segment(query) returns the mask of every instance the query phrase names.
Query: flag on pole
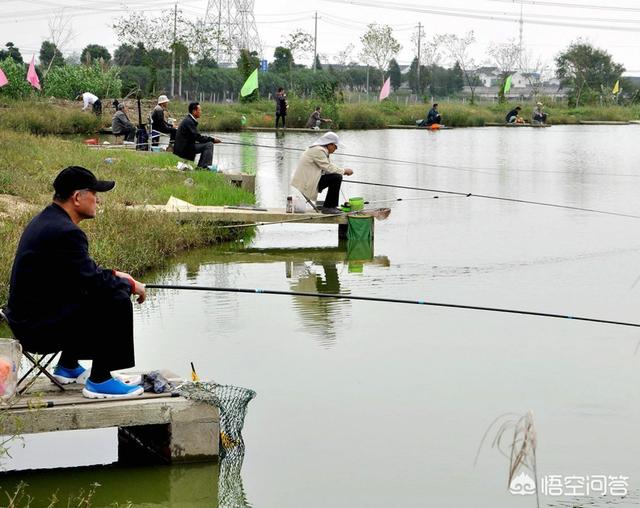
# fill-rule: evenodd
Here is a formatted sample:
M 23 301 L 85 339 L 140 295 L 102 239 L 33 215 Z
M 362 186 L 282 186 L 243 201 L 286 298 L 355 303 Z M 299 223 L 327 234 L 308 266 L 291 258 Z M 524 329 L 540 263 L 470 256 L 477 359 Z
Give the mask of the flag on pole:
M 503 93 L 505 95 L 509 93 L 511 87 L 512 81 L 512 75 L 509 75 L 506 79 L 504 84 Z
M 2 87 L 8 84 L 9 82 L 6 76 L 2 70 L 1 68 L 0 70 L 0 87 Z
M 258 89 L 258 68 L 256 68 L 249 76 L 242 87 L 240 94 L 244 97 L 250 95 L 254 90 Z
M 35 88 L 41 90 L 39 79 L 35 69 L 35 65 L 34 62 L 35 56 L 32 56 L 32 59 L 28 69 L 26 80 Z
M 612 93 L 614 94 L 618 94 L 619 92 L 619 80 L 617 80 L 613 88 Z
M 381 101 L 386 98 L 390 95 L 390 77 L 388 77 L 384 83 L 381 89 L 379 96 L 379 100 Z

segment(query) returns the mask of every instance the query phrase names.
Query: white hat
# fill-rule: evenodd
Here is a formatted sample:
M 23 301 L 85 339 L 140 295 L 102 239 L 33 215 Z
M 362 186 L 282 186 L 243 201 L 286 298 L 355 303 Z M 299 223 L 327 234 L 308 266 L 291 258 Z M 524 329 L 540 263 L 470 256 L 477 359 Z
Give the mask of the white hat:
M 344 145 L 342 144 L 339 145 L 339 139 L 337 134 L 333 132 L 327 132 L 319 138 L 313 143 L 309 146 L 325 146 L 329 144 L 334 144 L 337 146 L 342 146 L 344 149 Z
M 539 106 L 543 106 L 543 103 L 539 102 L 538 101 L 536 105 Z
M 166 103 L 170 102 L 169 98 L 165 95 L 160 95 L 158 98 L 158 104 Z

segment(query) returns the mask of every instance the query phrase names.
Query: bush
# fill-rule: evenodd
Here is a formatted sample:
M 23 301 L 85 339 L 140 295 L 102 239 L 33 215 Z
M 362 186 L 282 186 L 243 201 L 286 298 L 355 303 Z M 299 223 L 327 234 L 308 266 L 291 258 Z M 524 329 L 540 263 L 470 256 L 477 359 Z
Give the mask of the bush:
M 69 65 L 53 68 L 48 74 L 44 84 L 45 95 L 72 100 L 79 94 L 88 91 L 102 98 L 107 97 L 117 97 L 121 96 L 122 82 L 119 77 L 119 70 L 114 67 L 103 70 L 100 65 L 97 63 L 91 66 L 77 65 Z
M 384 115 L 376 105 L 362 103 L 360 104 L 345 104 L 342 109 L 340 119 L 340 128 L 351 129 L 376 129 L 385 128 L 387 124 L 387 120 Z
M 24 99 L 28 97 L 32 94 L 33 88 L 26 80 L 27 67 L 23 64 L 18 64 L 11 58 L 9 57 L 0 61 L 0 67 L 4 72 L 9 82 L 8 84 L 0 88 L 0 97 L 5 97 L 13 99 Z

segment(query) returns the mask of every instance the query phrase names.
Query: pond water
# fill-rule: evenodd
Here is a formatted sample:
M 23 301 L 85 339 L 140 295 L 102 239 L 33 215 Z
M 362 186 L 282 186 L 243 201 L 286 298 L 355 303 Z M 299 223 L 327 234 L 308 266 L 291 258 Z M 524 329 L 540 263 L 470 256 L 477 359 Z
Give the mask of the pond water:
M 537 475 L 563 483 L 562 496 L 542 496 L 543 506 L 637 506 L 640 486 L 640 332 L 633 328 L 527 316 L 383 303 L 262 295 L 153 290 L 146 304 L 136 308 L 137 365 L 141 369 L 168 368 L 186 376 L 193 360 L 200 377 L 255 389 L 243 430 L 247 449 L 241 476 L 247 504 L 257 507 L 386 507 L 390 506 L 493 507 L 535 506 L 535 497 L 511 495 L 507 489 L 508 461 L 491 444 L 496 429 L 491 430 L 474 466 L 475 456 L 487 427 L 501 414 L 533 412 L 537 434 Z M 352 260 L 338 243 L 336 226 L 287 224 L 260 227 L 250 245 L 236 245 L 187 253 L 168 270 L 148 277 L 147 282 L 311 291 L 503 307 L 640 323 L 640 220 L 493 200 L 344 183 L 344 193 L 392 207 L 390 218 L 376 224 L 374 252 L 369 260 Z M 355 169 L 351 179 L 518 198 L 640 215 L 640 126 L 555 126 L 548 129 L 479 128 L 442 131 L 389 130 L 340 133 L 345 146 L 333 155 L 334 162 Z M 61 498 L 99 481 L 96 506 L 132 501 L 133 506 L 217 506 L 218 465 L 135 469 L 96 468 L 73 471 L 4 474 L 0 486 L 8 488 L 25 477 L 37 494 L 58 490 Z M 215 157 L 222 169 L 257 168 L 256 199 L 263 206 L 283 206 L 299 153 L 281 148 L 308 146 L 314 134 L 224 134 L 225 140 L 275 146 L 280 149 L 218 145 Z M 113 462 L 115 433 L 107 432 L 27 437 L 25 449 L 15 445 L 8 469 Z M 593 482 L 600 475 L 625 478 L 629 496 L 601 498 Z M 347 153 L 414 162 L 409 164 L 348 157 Z M 590 485 L 595 489 L 589 497 L 574 497 Z

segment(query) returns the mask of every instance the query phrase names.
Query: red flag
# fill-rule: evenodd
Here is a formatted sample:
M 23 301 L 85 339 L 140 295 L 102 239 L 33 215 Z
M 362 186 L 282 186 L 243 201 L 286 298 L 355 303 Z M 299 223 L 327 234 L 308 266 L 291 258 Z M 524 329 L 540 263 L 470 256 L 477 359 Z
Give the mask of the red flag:
M 41 88 L 38 76 L 36 72 L 34 62 L 35 56 L 33 56 L 27 73 L 27 81 L 35 88 L 41 91 Z
M 1 68 L 0 71 L 0 87 L 7 85 L 9 82 L 6 76 L 2 70 Z
M 388 77 L 386 81 L 384 83 L 382 87 L 380 92 L 379 99 L 381 101 L 390 95 L 390 77 Z

